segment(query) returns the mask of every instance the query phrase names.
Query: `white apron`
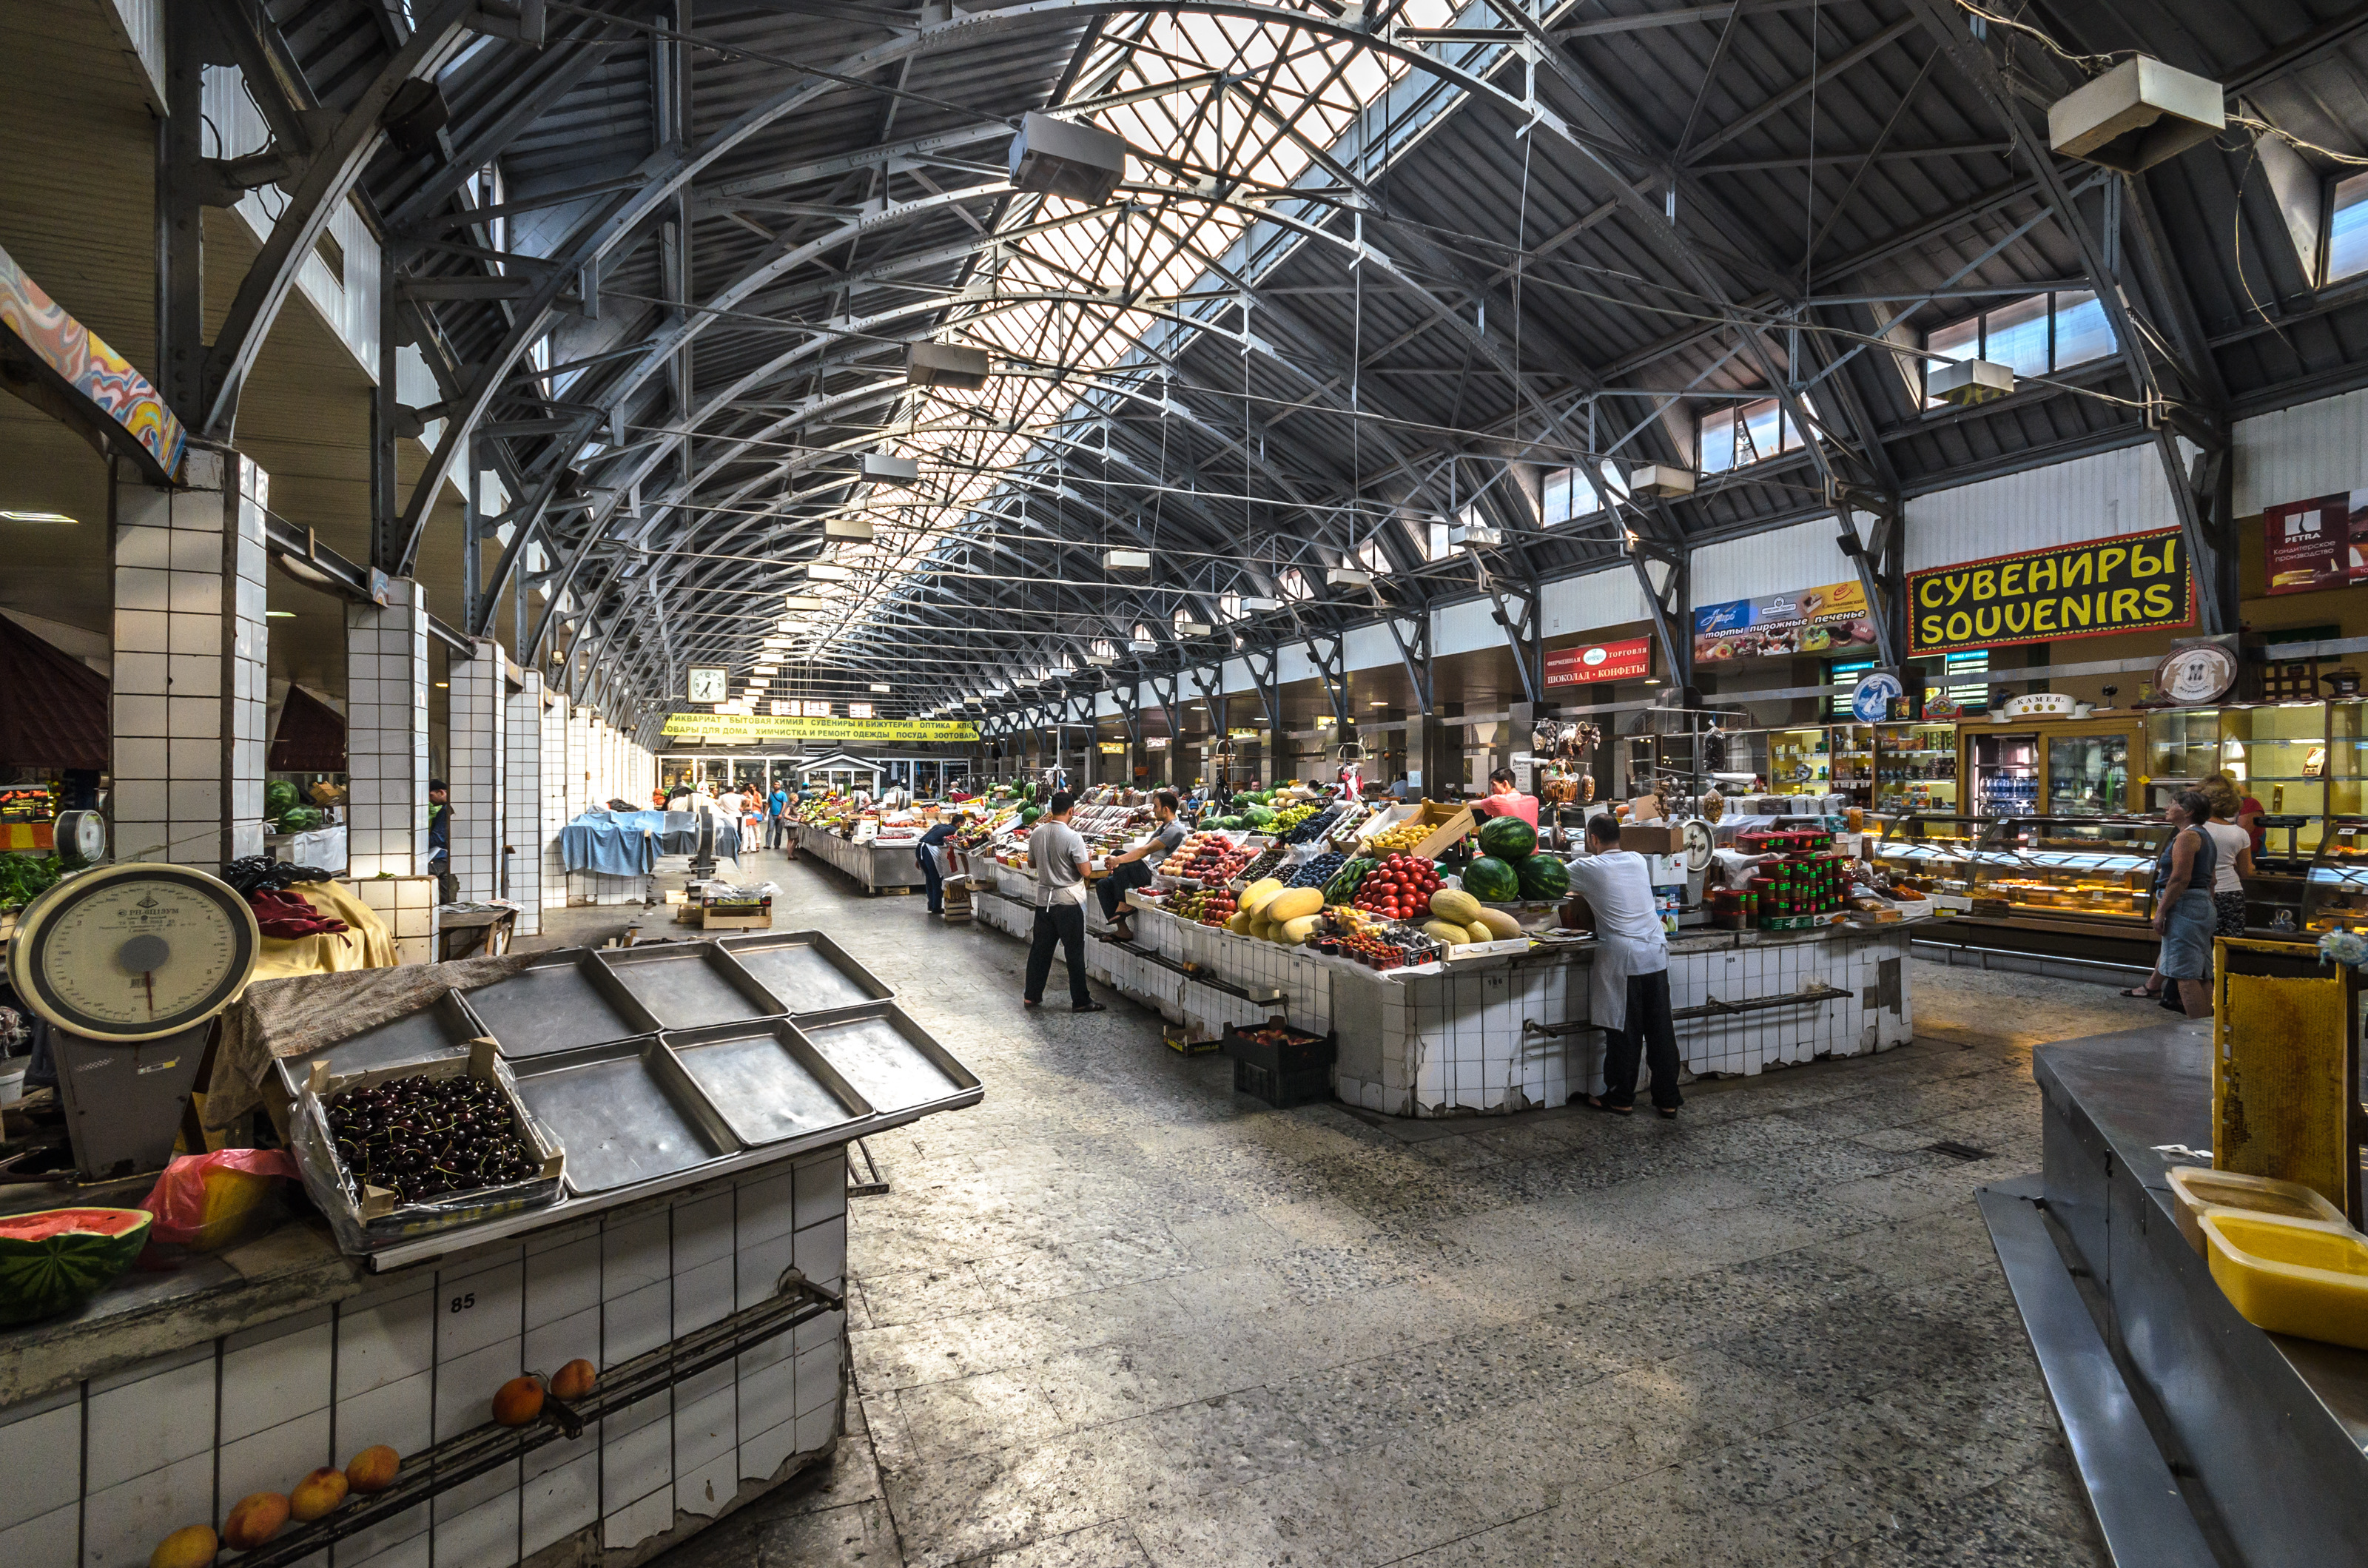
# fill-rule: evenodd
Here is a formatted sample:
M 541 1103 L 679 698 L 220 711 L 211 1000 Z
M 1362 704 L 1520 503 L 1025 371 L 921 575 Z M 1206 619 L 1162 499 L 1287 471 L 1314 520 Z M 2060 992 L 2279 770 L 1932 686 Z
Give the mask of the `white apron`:
M 1596 940 L 1589 995 L 1589 1022 L 1598 1028 L 1626 1030 L 1627 980 L 1633 975 L 1659 972 L 1668 969 L 1667 941 L 1646 941 L 1599 934 Z

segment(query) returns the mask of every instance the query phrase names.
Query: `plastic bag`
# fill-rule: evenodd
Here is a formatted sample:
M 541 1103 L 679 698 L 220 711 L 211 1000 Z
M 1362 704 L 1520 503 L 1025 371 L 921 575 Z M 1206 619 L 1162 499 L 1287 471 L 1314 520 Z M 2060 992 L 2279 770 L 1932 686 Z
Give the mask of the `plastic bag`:
M 139 1207 L 155 1216 L 150 1233 L 152 1250 L 158 1244 L 196 1253 L 214 1252 L 241 1241 L 275 1222 L 280 1211 L 277 1182 L 300 1178 L 297 1165 L 288 1152 L 276 1150 L 229 1149 L 172 1159 Z

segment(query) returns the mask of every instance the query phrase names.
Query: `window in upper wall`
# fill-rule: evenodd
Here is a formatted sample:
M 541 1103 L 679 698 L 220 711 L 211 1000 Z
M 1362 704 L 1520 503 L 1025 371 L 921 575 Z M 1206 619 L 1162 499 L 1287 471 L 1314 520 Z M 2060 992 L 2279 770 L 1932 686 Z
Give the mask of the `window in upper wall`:
M 1442 521 L 1403 517 L 1400 521 L 1416 553 L 1426 562 L 1446 560 L 1452 552 L 1448 536 L 1448 525 Z
M 1287 601 L 1304 600 L 1311 597 L 1312 592 L 1303 574 L 1297 567 L 1285 569 L 1276 576 L 1277 597 Z
M 2118 347 L 2102 305 L 2092 292 L 2084 290 L 2036 294 L 2000 305 L 1980 314 L 1931 331 L 1924 340 L 1927 354 L 1954 360 L 1978 358 L 2008 366 L 2019 377 L 2042 377 L 2112 355 Z M 1928 399 L 1928 406 L 1940 406 L 1938 400 Z
M 1228 622 L 1241 619 L 1244 613 L 1241 602 L 1242 596 L 1236 592 L 1227 592 L 1217 596 L 1216 609 L 1220 619 Z
M 2368 270 L 2368 173 L 2343 179 L 2334 186 L 2330 209 L 2327 251 L 2327 280 L 2330 283 Z
M 1598 511 L 1601 504 L 1592 484 L 1584 471 L 1575 466 L 1546 471 L 1541 479 L 1541 522 L 1550 527 Z
M 1698 468 L 1702 474 L 1717 473 L 1756 463 L 1804 446 L 1804 435 L 1794 421 L 1784 415 L 1779 401 L 1772 397 L 1742 403 L 1724 403 L 1700 416 L 1698 423 Z
M 1351 563 L 1356 567 L 1376 575 L 1384 575 L 1394 571 L 1394 567 L 1379 539 L 1372 536 L 1351 551 Z

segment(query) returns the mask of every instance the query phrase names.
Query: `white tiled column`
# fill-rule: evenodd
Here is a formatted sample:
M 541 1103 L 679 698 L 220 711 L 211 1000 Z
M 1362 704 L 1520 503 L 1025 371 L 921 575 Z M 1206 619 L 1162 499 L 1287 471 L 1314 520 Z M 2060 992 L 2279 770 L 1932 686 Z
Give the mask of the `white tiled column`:
M 523 674 L 523 689 L 505 697 L 504 862 L 507 877 L 506 896 L 519 906 L 513 932 L 520 937 L 540 934 L 542 877 L 542 728 L 544 695 L 541 673 L 529 669 Z
M 113 839 L 119 857 L 217 868 L 229 859 L 261 854 L 267 659 L 263 508 L 268 503 L 268 475 L 239 454 L 193 449 L 185 461 L 186 488 L 164 491 L 121 476 L 114 486 L 112 776 Z
M 451 869 L 459 879 L 461 898 L 474 900 L 494 897 L 499 890 L 505 840 L 507 664 L 499 644 L 489 639 L 474 640 L 475 657 L 450 660 L 449 735 L 452 816 L 450 834 Z
M 416 581 L 391 579 L 388 604 L 346 606 L 348 697 L 347 727 L 348 775 L 351 788 L 350 873 L 357 881 L 381 875 L 410 876 L 427 873 L 428 677 L 425 591 Z
M 572 821 L 588 807 L 591 760 L 592 720 L 588 710 L 578 704 L 569 708 L 566 728 L 567 770 L 564 786 L 565 822 Z
M 563 695 L 550 694 L 541 722 L 541 827 L 536 842 L 542 858 L 541 898 L 544 908 L 564 908 L 567 903 L 567 882 L 560 851 L 560 834 L 570 818 L 567 809 L 570 708 Z

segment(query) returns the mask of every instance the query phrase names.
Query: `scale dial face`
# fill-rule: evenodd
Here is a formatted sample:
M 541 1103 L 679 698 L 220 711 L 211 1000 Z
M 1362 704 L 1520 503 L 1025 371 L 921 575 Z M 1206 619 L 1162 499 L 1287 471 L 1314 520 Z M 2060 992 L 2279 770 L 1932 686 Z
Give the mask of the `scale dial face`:
M 86 872 L 62 882 L 28 906 L 10 956 L 11 977 L 26 1000 L 51 1024 L 80 1036 L 133 1042 L 181 1031 L 216 1015 L 240 993 L 253 971 L 260 936 L 251 910 L 235 891 L 205 872 L 172 865 L 132 863 Z
M 1697 819 L 1686 820 L 1681 825 L 1685 861 L 1690 870 L 1700 871 L 1706 869 L 1713 858 L 1714 841 L 1712 830 L 1707 823 Z

